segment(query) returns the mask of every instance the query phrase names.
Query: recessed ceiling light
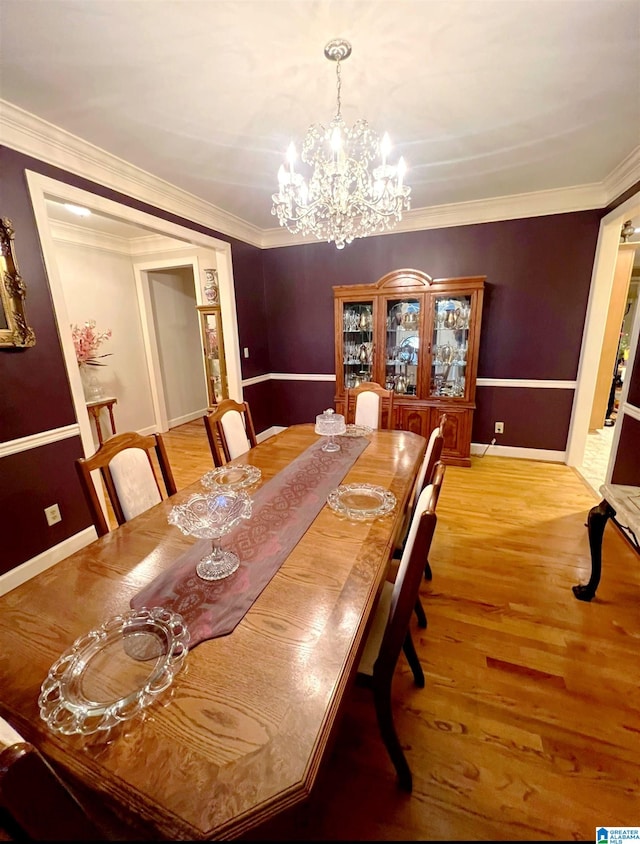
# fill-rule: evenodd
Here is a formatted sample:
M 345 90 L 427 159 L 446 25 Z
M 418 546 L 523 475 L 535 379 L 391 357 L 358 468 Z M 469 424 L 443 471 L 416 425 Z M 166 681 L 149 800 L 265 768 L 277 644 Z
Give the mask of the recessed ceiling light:
M 65 203 L 63 206 L 71 212 L 79 216 L 86 217 L 91 215 L 91 211 L 84 207 L 78 206 L 73 204 Z

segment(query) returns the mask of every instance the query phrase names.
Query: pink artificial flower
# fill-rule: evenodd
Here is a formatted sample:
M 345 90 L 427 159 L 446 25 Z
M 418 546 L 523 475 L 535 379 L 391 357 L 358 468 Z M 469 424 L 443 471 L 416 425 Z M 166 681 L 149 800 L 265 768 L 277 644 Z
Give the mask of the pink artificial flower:
M 111 353 L 97 355 L 96 353 L 103 342 L 111 338 L 112 334 L 111 328 L 101 332 L 96 331 L 96 324 L 95 320 L 88 320 L 81 328 L 77 324 L 71 326 L 72 330 L 72 336 L 77 360 L 80 365 L 84 365 L 105 366 L 97 359 L 109 356 Z

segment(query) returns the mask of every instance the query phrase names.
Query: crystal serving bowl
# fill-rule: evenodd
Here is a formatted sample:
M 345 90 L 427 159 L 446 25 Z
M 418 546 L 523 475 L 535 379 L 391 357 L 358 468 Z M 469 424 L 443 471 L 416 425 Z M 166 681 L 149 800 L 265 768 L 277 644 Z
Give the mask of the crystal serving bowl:
M 396 498 L 394 494 L 380 486 L 365 483 L 342 485 L 328 494 L 327 504 L 334 512 L 351 520 L 358 521 L 365 521 L 382 517 L 392 512 L 396 504 Z
M 202 477 L 201 481 L 204 486 L 212 490 L 220 490 L 243 489 L 256 483 L 261 479 L 262 475 L 261 471 L 258 467 L 247 464 L 240 464 L 236 465 L 228 465 L 222 466 L 208 472 Z
M 368 436 L 373 430 L 370 426 L 364 425 L 348 424 L 344 433 L 343 436 L 352 437 Z
M 195 493 L 184 503 L 173 507 L 168 516 L 169 523 L 179 528 L 183 534 L 212 540 L 212 551 L 201 559 L 196 568 L 197 575 L 206 580 L 219 580 L 232 574 L 239 566 L 239 559 L 234 552 L 221 549 L 215 542 L 230 531 L 240 520 L 250 518 L 252 511 L 252 501 L 245 491 L 230 489 L 206 493 Z
M 42 685 L 38 701 L 41 717 L 51 730 L 67 735 L 78 734 L 86 735 L 107 730 L 136 715 L 167 689 L 182 666 L 188 651 L 189 633 L 181 616 L 162 607 L 155 607 L 129 611 L 111 618 L 99 627 L 80 637 L 54 663 Z

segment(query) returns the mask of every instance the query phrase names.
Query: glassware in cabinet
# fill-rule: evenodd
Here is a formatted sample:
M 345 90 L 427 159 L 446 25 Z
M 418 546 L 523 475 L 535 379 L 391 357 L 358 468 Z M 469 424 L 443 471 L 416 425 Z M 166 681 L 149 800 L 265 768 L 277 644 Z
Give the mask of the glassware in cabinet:
M 416 395 L 419 378 L 420 348 L 420 334 L 422 303 L 421 297 L 408 297 L 388 299 L 385 302 L 385 325 L 386 331 L 385 354 L 385 378 L 384 385 L 386 389 L 392 389 L 399 395 Z
M 476 382 L 485 276 L 472 276 L 433 279 L 421 270 L 402 269 L 389 272 L 372 284 L 334 285 L 336 404 L 338 412 L 346 411 L 346 390 L 365 380 L 370 380 L 395 391 L 392 427 L 417 432 L 427 437 L 444 412 L 457 422 L 457 436 L 449 435 L 443 452 L 446 462 L 461 466 L 470 466 L 470 443 L 475 404 Z
M 433 397 L 464 398 L 467 392 L 467 367 L 469 348 L 470 322 L 472 298 L 470 294 L 435 295 L 433 305 L 432 322 L 431 366 L 429 395 Z
M 209 407 L 213 407 L 222 400 L 228 398 L 228 391 L 226 365 L 224 351 L 221 311 L 219 307 L 198 306 L 200 318 L 208 401 Z
M 345 389 L 349 389 L 359 386 L 361 382 L 373 380 L 374 352 L 374 315 L 373 300 L 343 302 L 342 309 L 342 335 L 343 381 Z

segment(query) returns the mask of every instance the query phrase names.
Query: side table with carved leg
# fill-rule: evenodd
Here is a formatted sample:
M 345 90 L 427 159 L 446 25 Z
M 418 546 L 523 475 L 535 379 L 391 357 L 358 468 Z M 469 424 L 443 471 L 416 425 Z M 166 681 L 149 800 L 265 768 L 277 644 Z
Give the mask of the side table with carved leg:
M 113 407 L 117 402 L 117 398 L 113 397 L 105 397 L 100 399 L 94 400 L 86 403 L 87 409 L 91 418 L 94 420 L 99 444 L 102 445 L 104 440 L 100 423 L 100 414 L 102 409 L 106 407 L 108 411 L 109 415 L 112 433 L 114 436 L 116 429 L 113 411 Z
M 602 566 L 602 542 L 607 521 L 611 519 L 620 529 L 623 535 L 636 550 L 640 552 L 640 544 L 638 540 L 640 533 L 640 487 L 616 484 L 604 484 L 599 488 L 604 499 L 589 511 L 587 524 L 591 557 L 591 575 L 587 584 L 579 584 L 571 587 L 576 599 L 583 601 L 591 601 L 594 597 L 600 581 Z

